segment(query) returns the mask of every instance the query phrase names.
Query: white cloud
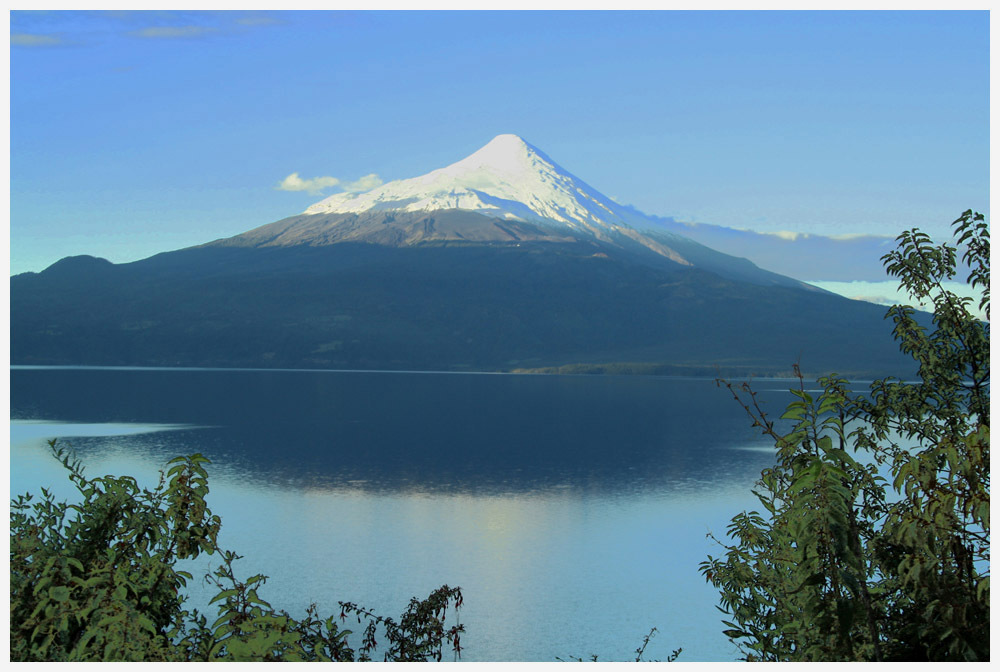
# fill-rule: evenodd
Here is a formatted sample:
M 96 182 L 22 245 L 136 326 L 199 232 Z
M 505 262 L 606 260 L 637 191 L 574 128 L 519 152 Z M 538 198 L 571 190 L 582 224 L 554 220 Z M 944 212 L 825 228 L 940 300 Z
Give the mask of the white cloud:
M 780 230 L 782 231 L 764 232 L 768 235 L 774 236 L 787 241 L 795 241 L 801 238 L 808 238 L 809 234 L 794 231 Z
M 345 192 L 365 192 L 382 185 L 383 180 L 373 173 L 364 176 L 353 182 L 342 183 L 340 186 Z
M 55 46 L 64 44 L 63 40 L 57 36 L 48 35 L 21 33 L 11 33 L 10 40 L 12 46 L 43 47 Z
M 150 27 L 135 31 L 130 32 L 129 35 L 142 38 L 151 39 L 181 39 L 198 38 L 217 31 L 218 29 L 212 27 L 202 26 L 160 26 L 158 27 Z
M 304 191 L 314 195 L 320 194 L 323 190 L 334 187 L 339 187 L 346 192 L 362 192 L 370 190 L 384 183 L 375 173 L 364 176 L 353 182 L 343 182 L 336 177 L 326 176 L 304 179 L 296 172 L 287 176 L 275 188 L 279 190 L 290 191 Z
M 860 295 L 858 296 L 854 296 L 846 297 L 855 300 L 889 306 L 899 304 L 901 302 L 885 296 L 870 296 Z
M 319 194 L 325 189 L 336 186 L 340 184 L 340 180 L 336 178 L 327 176 L 306 179 L 302 179 L 296 171 L 288 176 L 275 188 L 279 190 L 290 191 L 305 191 L 311 194 Z
M 890 242 L 894 241 L 894 237 L 890 236 L 886 236 L 867 233 L 849 233 L 845 234 L 834 234 L 827 236 L 829 238 L 833 240 L 840 240 L 847 241 L 865 238 L 876 238 L 885 240 Z

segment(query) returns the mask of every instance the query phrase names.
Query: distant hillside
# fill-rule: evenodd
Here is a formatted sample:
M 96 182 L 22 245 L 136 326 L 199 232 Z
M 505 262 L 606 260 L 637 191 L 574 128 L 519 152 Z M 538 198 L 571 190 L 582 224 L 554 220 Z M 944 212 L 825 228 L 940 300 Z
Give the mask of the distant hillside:
M 397 248 L 363 243 L 255 248 L 212 246 L 165 253 L 138 262 L 116 265 L 92 258 L 63 260 L 41 273 L 11 278 L 11 349 L 13 364 L 56 364 L 469 370 L 512 370 L 585 363 L 639 362 L 752 371 L 761 374 L 786 372 L 799 359 L 805 370 L 884 373 L 909 369 L 891 339 L 882 307 L 790 287 L 750 285 L 693 268 L 647 266 L 611 247 L 595 248 L 593 244 L 525 242 L 505 245 L 424 245 Z

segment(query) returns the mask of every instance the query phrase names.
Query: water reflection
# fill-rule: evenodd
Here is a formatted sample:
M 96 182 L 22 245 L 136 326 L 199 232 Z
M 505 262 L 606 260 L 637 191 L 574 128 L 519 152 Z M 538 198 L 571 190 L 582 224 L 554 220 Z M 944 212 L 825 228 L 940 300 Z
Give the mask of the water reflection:
M 750 430 L 741 410 L 709 381 L 591 377 L 443 376 L 307 372 L 53 371 L 12 371 L 12 417 L 37 421 L 12 423 L 11 486 L 14 492 L 49 484 L 59 497 L 70 491 L 60 466 L 48 454 L 46 431 L 66 437 L 92 474 L 127 473 L 152 486 L 169 458 L 197 451 L 211 458 L 209 506 L 224 519 L 221 543 L 244 555 L 239 571 L 270 575 L 263 596 L 295 614 L 315 602 L 327 613 L 337 611 L 337 599 L 358 602 L 386 614 L 400 614 L 411 596 L 425 596 L 440 584 L 461 585 L 465 594 L 466 660 L 552 661 L 556 657 L 600 655 L 601 660 L 628 660 L 651 626 L 661 631 L 647 650 L 648 658 L 666 658 L 675 647 L 684 646 L 683 660 L 727 660 L 736 656 L 721 631 L 715 593 L 697 574 L 697 563 L 718 550 L 705 534 L 721 534 L 733 513 L 756 504 L 749 488 L 762 468 L 773 462 L 773 447 Z M 191 599 L 205 607 L 210 597 L 205 586 L 194 585 Z M 208 571 L 212 559 L 199 559 L 191 572 Z M 776 411 L 786 399 L 774 394 Z
M 209 504 L 224 521 L 220 542 L 245 556 L 237 567 L 245 576 L 261 572 L 271 577 L 261 595 L 295 614 L 316 602 L 324 613 L 337 613 L 337 600 L 356 601 L 384 614 L 400 614 L 410 596 L 424 596 L 443 583 L 462 586 L 467 600 L 461 616 L 468 629 L 465 660 L 553 661 L 556 657 L 600 655 L 602 660 L 628 660 L 646 632 L 655 625 L 661 633 L 649 646 L 648 657 L 665 658 L 674 647 L 684 646 L 684 660 L 729 660 L 735 655 L 720 631 L 715 592 L 698 577 L 697 564 L 716 548 L 704 537 L 707 531 L 721 532 L 730 514 L 748 504 L 748 483 L 731 482 L 722 494 L 696 484 L 651 496 L 633 492 L 613 494 L 568 484 L 516 495 L 427 492 L 418 489 L 380 494 L 357 487 L 286 487 L 265 479 L 247 480 L 246 474 L 213 467 Z M 118 436 L 88 453 L 88 474 L 129 473 L 145 486 L 154 485 L 166 457 L 137 449 L 133 437 Z M 67 496 L 68 482 L 42 442 L 15 445 L 11 469 L 20 479 L 56 484 L 56 496 Z M 209 588 L 196 582 L 191 587 L 192 605 L 211 614 Z M 215 560 L 204 556 L 186 566 L 196 577 L 209 573 Z M 23 457 L 32 452 L 44 472 L 27 476 Z
M 730 449 L 735 445 L 769 445 L 766 439 L 753 435 L 738 407 L 710 382 L 655 378 L 415 375 L 332 372 L 49 370 L 16 370 L 12 372 L 12 417 L 98 423 L 172 424 L 176 431 L 136 442 L 146 451 L 183 454 L 197 450 L 233 473 L 292 487 L 359 488 L 382 493 L 403 490 L 494 494 L 542 491 L 562 485 L 611 493 L 726 483 L 757 463 Z M 97 450 L 100 443 L 83 437 L 74 442 L 80 451 Z

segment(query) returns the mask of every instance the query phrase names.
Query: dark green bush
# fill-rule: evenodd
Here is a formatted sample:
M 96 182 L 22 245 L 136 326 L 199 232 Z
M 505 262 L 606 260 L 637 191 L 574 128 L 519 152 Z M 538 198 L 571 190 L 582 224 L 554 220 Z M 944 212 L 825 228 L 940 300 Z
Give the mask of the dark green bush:
M 899 236 L 899 249 L 883 257 L 887 269 L 918 301 L 933 301 L 933 330 L 922 327 L 910 306 L 894 306 L 889 312 L 900 348 L 919 364 L 918 382 L 887 379 L 872 382 L 869 396 L 851 394 L 845 380 L 832 377 L 820 379 L 821 393 L 814 398 L 801 384 L 783 417 L 795 423 L 791 433 L 780 435 L 762 410 L 750 386 L 723 382 L 777 448 L 777 466 L 764 471 L 756 492 L 764 511 L 743 512 L 732 519 L 724 558 L 709 558 L 701 567 L 704 577 L 721 591 L 721 609 L 730 616 L 724 632 L 741 647 L 747 660 L 782 661 L 989 661 L 989 370 L 989 325 L 970 314 L 968 300 L 945 290 L 942 283 L 956 275 L 957 248 L 945 244 L 936 247 L 926 235 L 912 230 Z M 971 287 L 981 292 L 979 307 L 989 317 L 989 229 L 984 217 L 969 211 L 954 223 Z
M 86 478 L 79 462 L 53 441 L 50 445 L 82 497 L 77 504 L 58 502 L 44 488 L 39 499 L 25 494 L 12 501 L 10 519 L 11 661 L 341 661 L 370 660 L 376 652 L 376 632 L 384 632 L 384 660 L 440 660 L 446 644 L 458 655 L 463 624 L 445 627 L 447 609 L 462 605 L 461 589 L 442 586 L 425 600 L 413 599 L 398 623 L 349 603 L 341 603 L 341 617 L 320 618 L 314 605 L 299 620 L 274 609 L 257 594 L 267 577 L 259 575 L 240 581 L 231 566 L 239 556 L 216 545 L 221 522 L 206 506 L 208 459 L 198 455 L 173 459 L 154 490 L 142 488 L 130 476 Z M 210 626 L 205 615 L 185 608 L 184 589 L 192 575 L 176 569 L 175 562 L 204 554 L 219 554 L 222 563 L 209 578 L 219 591 L 211 603 L 218 603 L 218 613 Z M 361 646 L 355 651 L 348 643 L 349 632 L 337 624 L 351 613 L 367 623 Z

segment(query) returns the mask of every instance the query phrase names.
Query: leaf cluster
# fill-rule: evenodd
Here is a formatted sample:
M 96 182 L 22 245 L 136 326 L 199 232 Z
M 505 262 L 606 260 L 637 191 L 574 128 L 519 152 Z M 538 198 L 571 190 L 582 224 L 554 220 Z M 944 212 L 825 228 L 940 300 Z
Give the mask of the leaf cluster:
M 80 495 L 78 503 L 57 502 L 45 488 L 38 499 L 27 493 L 10 502 L 11 661 L 339 661 L 370 660 L 375 647 L 376 624 L 385 627 L 388 644 L 385 660 L 440 660 L 446 644 L 458 655 L 462 623 L 444 627 L 448 605 L 461 606 L 461 589 L 444 586 L 422 601 L 414 598 L 399 622 L 343 602 L 340 617 L 321 618 L 312 604 L 301 619 L 275 609 L 257 593 L 267 580 L 262 574 L 239 580 L 232 564 L 241 557 L 217 546 L 221 520 L 208 509 L 205 498 L 208 493 L 207 459 L 198 454 L 172 460 L 154 489 L 141 488 L 131 476 L 87 478 L 79 461 L 52 440 L 51 449 L 66 468 Z M 210 603 L 218 605 L 215 621 L 185 606 L 185 588 L 192 575 L 175 567 L 177 562 L 203 554 L 220 556 L 221 564 L 207 578 L 219 591 Z M 347 644 L 351 631 L 339 627 L 349 612 L 368 622 L 364 641 L 357 652 Z
M 919 364 L 919 381 L 875 380 L 868 395 L 853 395 L 845 380 L 832 376 L 818 380 L 822 392 L 815 398 L 806 391 L 802 380 L 782 418 L 793 423 L 792 431 L 781 435 L 763 410 L 750 385 L 720 380 L 763 432 L 775 440 L 777 464 L 763 472 L 755 492 L 763 510 L 740 513 L 731 520 L 722 558 L 709 557 L 700 567 L 705 579 L 720 590 L 720 608 L 727 617 L 725 634 L 738 643 L 748 660 L 789 661 L 989 660 L 989 324 L 976 319 L 968 309 L 970 301 L 945 290 L 942 283 L 956 274 L 957 248 L 935 243 L 915 229 L 898 237 L 899 248 L 883 258 L 887 269 L 917 300 L 934 302 L 933 330 L 920 326 L 911 307 L 895 305 L 888 313 L 901 349 Z M 981 293 L 979 308 L 989 314 L 989 230 L 983 216 L 967 211 L 954 224 L 964 263 L 971 269 L 967 282 Z
M 645 653 L 651 639 L 658 630 L 654 626 L 644 637 L 642 642 L 639 647 L 635 649 L 635 654 L 634 662 L 676 662 L 680 656 L 683 650 L 682 648 L 675 649 L 670 653 L 665 661 L 655 660 L 644 660 Z M 569 656 L 569 661 L 576 662 L 584 662 L 583 657 L 573 656 Z M 599 656 L 592 653 L 587 662 L 599 662 Z M 568 662 L 560 657 L 555 657 L 558 662 Z

